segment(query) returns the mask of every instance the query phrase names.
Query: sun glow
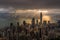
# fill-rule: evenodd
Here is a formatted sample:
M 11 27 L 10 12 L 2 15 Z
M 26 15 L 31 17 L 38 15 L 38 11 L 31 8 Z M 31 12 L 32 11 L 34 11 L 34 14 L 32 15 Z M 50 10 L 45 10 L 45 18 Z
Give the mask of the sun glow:
M 43 16 L 43 22 L 44 20 L 47 21 L 51 21 L 51 17 L 49 16 Z
M 43 10 L 35 9 L 28 9 L 24 10 L 16 10 L 16 13 L 28 13 L 26 12 L 30 13 L 28 12 L 40 13 L 40 12 L 47 13 L 48 11 L 47 10 Z
M 46 10 L 38 10 L 39 14 L 40 12 L 44 13 L 48 13 L 48 11 Z

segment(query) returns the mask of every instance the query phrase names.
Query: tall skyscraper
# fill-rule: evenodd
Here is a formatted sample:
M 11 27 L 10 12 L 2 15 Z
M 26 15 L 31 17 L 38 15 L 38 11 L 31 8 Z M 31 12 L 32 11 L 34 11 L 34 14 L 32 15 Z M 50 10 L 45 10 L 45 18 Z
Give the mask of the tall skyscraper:
M 24 25 L 26 25 L 26 21 L 24 19 L 23 24 Z
M 43 25 L 46 26 L 47 25 L 47 21 L 43 21 Z
M 38 25 L 38 20 L 36 20 L 36 25 Z
M 32 24 L 35 24 L 35 18 L 32 18 Z
M 42 11 L 40 14 L 40 24 L 42 24 Z
M 34 29 L 35 23 L 35 18 L 32 18 L 32 26 Z
M 48 24 L 50 24 L 50 21 L 48 21 Z
M 10 30 L 13 29 L 13 23 L 10 23 Z

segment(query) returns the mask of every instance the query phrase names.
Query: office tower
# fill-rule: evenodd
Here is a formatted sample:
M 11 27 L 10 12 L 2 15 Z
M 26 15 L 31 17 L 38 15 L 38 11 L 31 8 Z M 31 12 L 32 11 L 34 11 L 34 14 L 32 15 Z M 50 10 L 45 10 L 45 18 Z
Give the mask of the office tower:
M 10 23 L 10 36 L 11 40 L 13 40 L 13 23 Z
M 38 20 L 36 20 L 36 27 L 38 30 L 39 27 Z
M 41 29 L 41 27 L 39 30 L 40 38 L 42 38 Z
M 47 25 L 47 21 L 43 21 L 43 25 L 46 26 Z
M 58 20 L 57 23 L 60 24 L 60 20 Z
M 19 26 L 19 22 L 17 22 L 17 26 Z
M 48 30 L 52 29 L 51 28 L 51 24 L 49 20 L 48 22 Z
M 10 23 L 10 29 L 13 29 L 13 23 Z
M 32 24 L 35 24 L 35 18 L 32 18 Z
M 36 25 L 38 25 L 38 20 L 36 20 Z
M 24 25 L 26 25 L 26 21 L 24 19 L 23 24 Z
M 60 27 L 60 20 L 58 20 L 58 23 L 57 21 L 58 24 L 59 29 Z
M 10 30 L 8 28 L 7 33 L 7 40 L 11 40 Z
M 46 28 L 45 33 L 46 36 L 48 36 L 48 28 Z
M 34 29 L 35 25 L 35 18 L 32 18 L 32 26 Z
M 42 40 L 42 34 L 43 36 L 42 31 L 42 11 L 40 14 L 40 28 L 39 28 L 40 40 Z
M 50 21 L 48 21 L 48 24 L 50 24 Z
M 42 11 L 40 14 L 40 24 L 42 24 Z
M 16 31 L 16 40 L 19 40 L 19 29 L 18 31 L 19 26 L 19 22 L 17 22 Z

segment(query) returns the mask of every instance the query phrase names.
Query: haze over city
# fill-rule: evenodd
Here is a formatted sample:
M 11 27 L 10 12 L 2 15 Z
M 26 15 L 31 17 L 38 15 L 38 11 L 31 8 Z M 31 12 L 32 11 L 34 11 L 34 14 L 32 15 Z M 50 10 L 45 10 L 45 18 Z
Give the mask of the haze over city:
M 0 0 L 0 40 L 60 40 L 60 0 Z

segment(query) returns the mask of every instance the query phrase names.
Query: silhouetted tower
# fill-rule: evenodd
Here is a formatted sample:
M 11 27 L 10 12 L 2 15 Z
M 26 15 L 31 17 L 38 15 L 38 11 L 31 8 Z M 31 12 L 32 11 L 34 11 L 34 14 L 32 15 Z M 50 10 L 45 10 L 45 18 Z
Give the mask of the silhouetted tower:
M 36 25 L 38 25 L 38 20 L 36 20 Z
M 19 26 L 19 22 L 17 22 L 17 26 Z
M 40 14 L 40 24 L 42 24 L 42 11 Z
M 46 26 L 47 25 L 47 21 L 43 21 L 43 25 Z
M 60 28 L 60 20 L 57 21 L 58 25 L 58 28 Z
M 18 33 L 18 28 L 20 27 L 19 22 L 17 22 L 16 30 Z
M 13 23 L 10 23 L 10 29 L 13 29 Z
M 26 21 L 23 21 L 23 25 L 26 25 Z
M 36 25 L 35 24 L 35 18 L 32 18 L 32 24 Z
M 41 39 L 42 37 L 42 32 L 40 31 L 42 31 L 40 27 L 39 31 L 39 35 Z
M 19 40 L 19 29 L 18 31 L 19 26 L 19 22 L 17 22 L 16 33 L 17 33 L 16 38 L 16 40 Z
M 48 21 L 48 24 L 50 24 L 50 21 Z
M 10 23 L 10 35 L 11 33 L 10 38 L 12 40 L 13 40 L 13 23 Z
M 40 14 L 40 40 L 43 40 L 43 31 L 42 20 L 42 11 Z
M 34 29 L 35 25 L 35 18 L 32 18 L 32 26 Z
M 51 24 L 49 20 L 48 22 L 48 27 L 49 31 L 51 27 Z

